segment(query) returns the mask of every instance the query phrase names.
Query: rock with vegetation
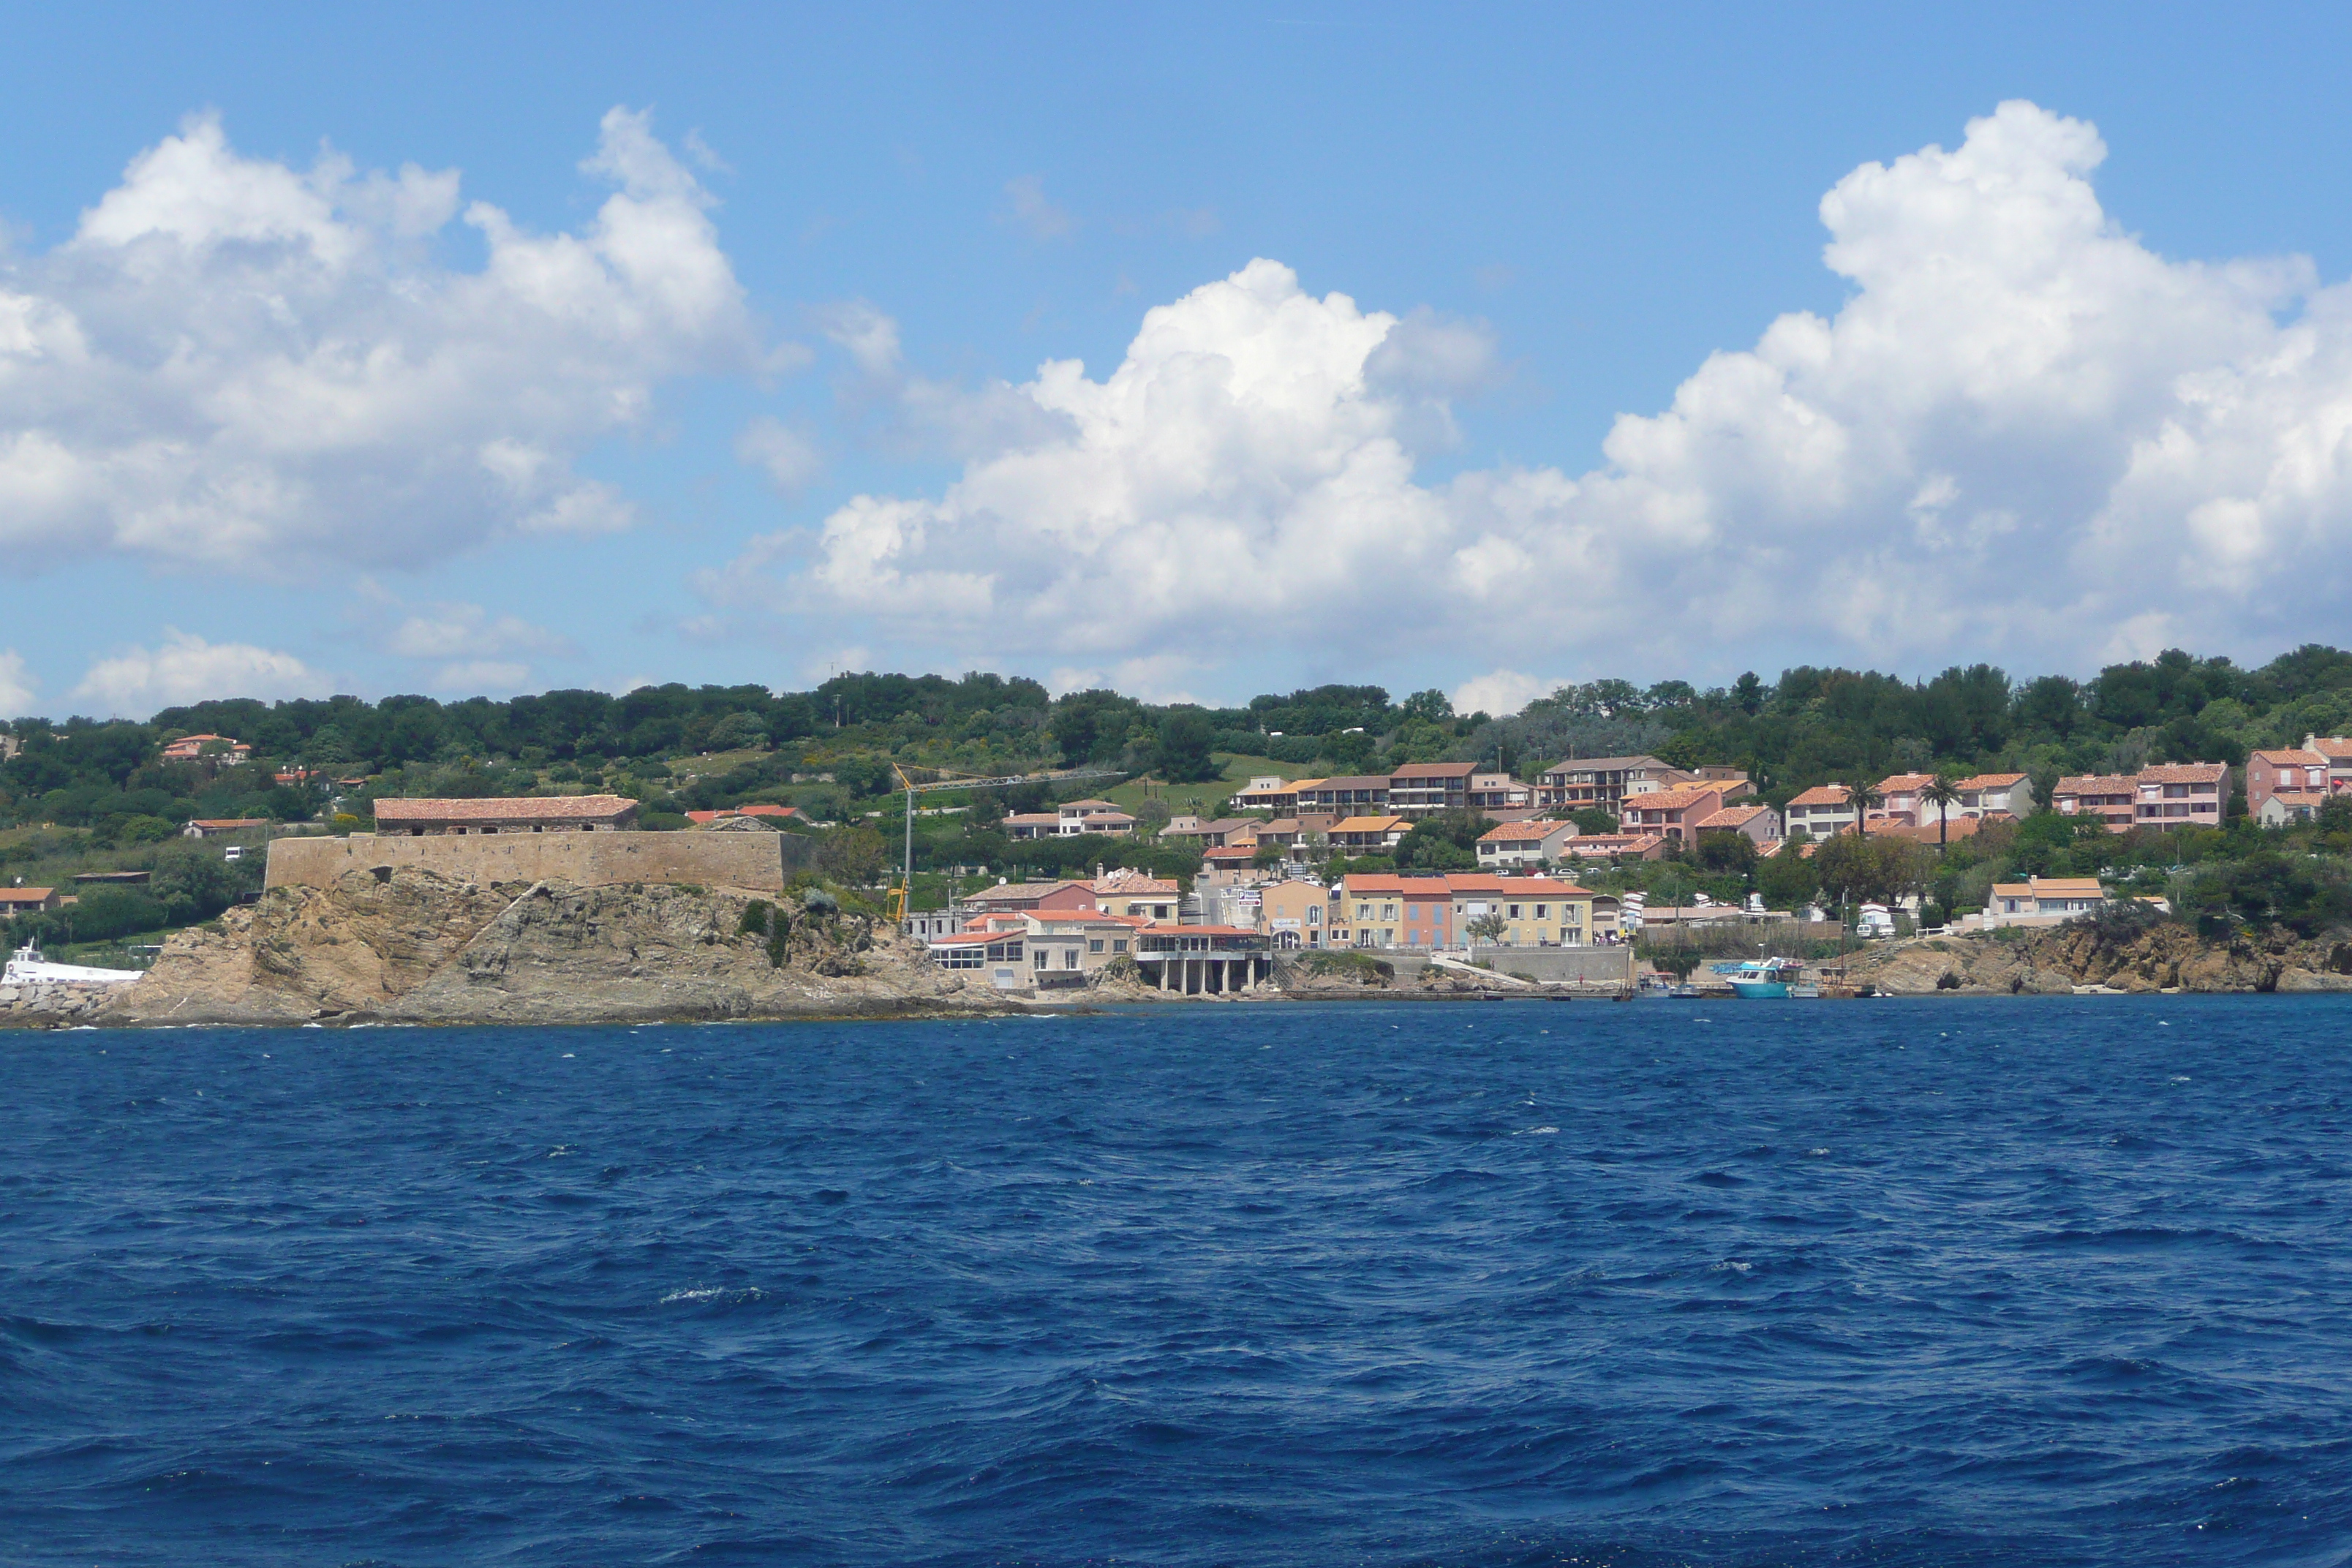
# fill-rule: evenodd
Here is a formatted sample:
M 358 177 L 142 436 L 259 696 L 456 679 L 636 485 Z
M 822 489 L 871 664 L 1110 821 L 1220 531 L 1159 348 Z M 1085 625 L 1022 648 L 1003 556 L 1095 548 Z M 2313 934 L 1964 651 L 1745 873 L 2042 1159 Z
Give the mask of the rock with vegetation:
M 932 967 L 918 944 L 853 911 L 804 909 L 791 918 L 751 894 L 656 885 L 582 888 L 550 882 L 497 886 L 455 881 L 428 871 L 403 868 L 383 879 L 358 871 L 325 889 L 284 888 L 171 941 L 146 978 L 104 1002 L 97 1020 L 111 1024 L 362 1022 L 551 1024 L 1001 1011 L 1012 1006 L 989 987 Z
M 2213 993 L 2352 991 L 2352 931 L 2339 929 L 2304 935 L 2284 926 L 2231 929 L 2209 937 L 2184 921 L 2126 917 L 2076 921 L 2042 931 L 1922 939 L 1874 945 L 1855 955 L 1853 974 L 1898 994 L 2063 993 L 2088 986 L 2131 993 L 2175 991 Z

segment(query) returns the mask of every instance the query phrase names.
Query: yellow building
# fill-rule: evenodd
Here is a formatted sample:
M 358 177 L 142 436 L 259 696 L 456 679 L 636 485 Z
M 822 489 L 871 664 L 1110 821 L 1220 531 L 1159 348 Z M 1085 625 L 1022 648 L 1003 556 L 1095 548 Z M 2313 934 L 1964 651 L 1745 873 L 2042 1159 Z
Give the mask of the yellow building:
M 1260 889 L 1259 929 L 1275 949 L 1313 949 L 1332 945 L 1328 932 L 1334 920 L 1330 891 L 1312 881 L 1287 880 Z

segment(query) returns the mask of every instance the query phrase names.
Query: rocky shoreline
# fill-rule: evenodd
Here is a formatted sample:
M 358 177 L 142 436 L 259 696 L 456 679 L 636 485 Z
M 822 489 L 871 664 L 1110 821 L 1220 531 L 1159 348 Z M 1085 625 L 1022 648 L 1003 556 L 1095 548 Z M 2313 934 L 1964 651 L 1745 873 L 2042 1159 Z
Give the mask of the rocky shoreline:
M 177 932 L 142 981 L 100 990 L 49 985 L 0 996 L 0 1025 L 121 1026 L 338 1024 L 588 1024 L 1005 1013 L 1021 1010 L 989 989 L 933 969 L 916 944 L 856 914 L 788 908 L 780 921 L 759 894 L 657 884 L 581 888 L 549 882 L 503 886 L 454 881 L 426 869 L 403 868 L 383 879 L 358 871 L 324 889 L 280 887 L 209 926 Z
M 2306 940 L 2284 930 L 2235 932 L 2223 940 L 2207 941 L 2187 925 L 2167 921 L 2123 933 L 2084 921 L 2002 940 L 1993 936 L 1929 937 L 1871 945 L 1850 961 L 1853 976 L 1897 995 L 2068 994 L 2077 992 L 2226 994 L 2352 992 L 2352 932 L 2328 932 Z
M 1006 996 L 976 976 L 938 970 L 918 942 L 823 900 L 774 902 L 744 890 L 656 884 L 584 888 L 544 881 L 516 885 L 457 881 L 418 868 L 381 875 L 357 871 L 323 889 L 282 886 L 211 925 L 175 933 L 150 973 L 133 985 L 0 987 L 0 1027 L 363 1025 L 535 1025 L 1005 1016 L 1151 1003 L 1362 999 L 1472 999 L 1486 993 L 1475 978 L 1433 971 L 1402 980 L 1385 964 L 1286 969 L 1279 985 L 1229 996 L 1183 997 L 1155 990 L 1132 974 L 1103 974 L 1086 989 L 1033 1001 Z M 2280 931 L 2208 942 L 2178 922 L 2123 932 L 2086 923 L 2015 936 L 1927 937 L 1871 945 L 1852 958 L 1853 978 L 1895 995 L 2352 991 L 2352 931 L 2303 939 Z

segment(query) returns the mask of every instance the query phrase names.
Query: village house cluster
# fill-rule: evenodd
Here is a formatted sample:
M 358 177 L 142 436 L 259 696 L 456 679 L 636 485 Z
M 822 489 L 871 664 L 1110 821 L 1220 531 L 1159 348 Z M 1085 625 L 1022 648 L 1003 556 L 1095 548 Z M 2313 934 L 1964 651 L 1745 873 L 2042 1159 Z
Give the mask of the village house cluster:
M 1197 992 L 1257 984 L 1271 952 L 1288 950 L 1393 950 L 1430 952 L 1606 945 L 1676 920 L 1760 918 L 1761 909 L 1643 910 L 1642 896 L 1597 893 L 1560 876 L 1580 863 L 1654 860 L 1718 831 L 1748 837 L 1760 857 L 1814 854 L 1826 840 L 1857 832 L 1932 844 L 1969 837 L 1989 824 L 2021 820 L 2042 806 L 2027 773 L 1998 771 L 1954 780 L 1906 772 L 1857 786 L 1834 781 L 1801 791 L 1778 810 L 1757 799 L 1751 780 L 1737 767 L 1678 768 L 1651 755 L 1563 760 L 1528 782 L 1468 763 L 1408 763 L 1387 773 L 1296 779 L 1259 776 L 1231 796 L 1226 816 L 1175 816 L 1158 837 L 1199 847 L 1204 866 L 1191 894 L 1139 872 L 984 888 L 908 922 L 944 967 L 982 971 L 1008 990 L 1078 985 L 1111 962 L 1132 960 L 1148 984 Z M 2222 763 L 2155 764 L 2127 775 L 2063 777 L 2046 804 L 2063 815 L 2097 816 L 2110 831 L 2220 825 L 2231 788 L 2231 768 Z M 2269 826 L 2309 816 L 2330 795 L 2352 788 L 2352 741 L 2309 738 L 2299 750 L 2254 752 L 2246 768 L 2250 811 Z M 1317 874 L 1326 859 L 1391 853 L 1422 819 L 1444 811 L 1475 811 L 1495 822 L 1476 843 L 1476 872 Z M 2034 878 L 1994 886 L 1985 908 L 1958 922 L 1970 929 L 2054 924 L 2095 910 L 2110 897 L 2093 878 Z M 1108 800 L 1086 799 L 1003 819 L 1011 837 L 1129 837 L 1144 831 L 1134 816 Z M 1614 832 L 1584 832 L 1571 817 L 1591 807 L 1615 817 Z M 1866 909 L 1889 931 L 1888 911 Z

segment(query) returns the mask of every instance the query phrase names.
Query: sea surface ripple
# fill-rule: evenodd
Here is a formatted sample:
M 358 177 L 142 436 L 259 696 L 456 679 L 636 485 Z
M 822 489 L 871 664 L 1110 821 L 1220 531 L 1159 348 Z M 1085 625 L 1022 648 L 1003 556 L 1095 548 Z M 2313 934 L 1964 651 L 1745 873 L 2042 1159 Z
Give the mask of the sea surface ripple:
M 2352 999 L 2156 997 L 1782 1004 L 1198 1005 L 1050 1020 L 579 1030 L 67 1032 L 0 1037 L 0 1555 L 8 1563 L 463 1563 L 2294 1564 L 2352 1562 Z

